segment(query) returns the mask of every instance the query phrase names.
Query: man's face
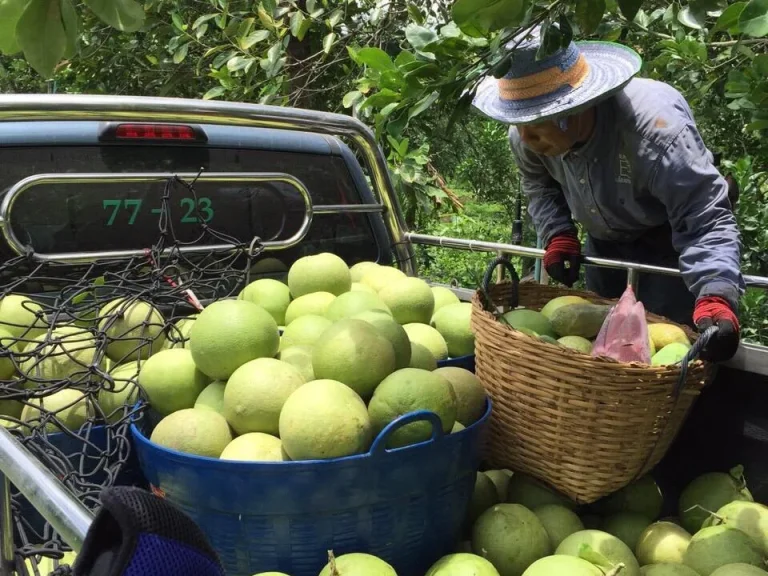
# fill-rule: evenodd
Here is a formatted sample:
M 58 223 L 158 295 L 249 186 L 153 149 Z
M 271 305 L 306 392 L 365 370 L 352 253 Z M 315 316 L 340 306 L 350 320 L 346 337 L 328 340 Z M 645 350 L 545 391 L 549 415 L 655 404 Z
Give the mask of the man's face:
M 547 156 L 558 156 L 564 154 L 572 147 L 574 142 L 573 137 L 569 130 L 563 131 L 556 121 L 548 120 L 539 123 L 519 126 L 517 127 L 522 142 L 530 149 L 537 154 Z M 573 124 L 569 122 L 568 129 Z

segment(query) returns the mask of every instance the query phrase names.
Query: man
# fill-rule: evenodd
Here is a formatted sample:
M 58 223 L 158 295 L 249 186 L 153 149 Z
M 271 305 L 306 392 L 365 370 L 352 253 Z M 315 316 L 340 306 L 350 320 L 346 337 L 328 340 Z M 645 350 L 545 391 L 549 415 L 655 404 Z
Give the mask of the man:
M 737 227 L 728 196 L 728 185 L 713 163 L 713 156 L 702 140 L 688 104 L 680 93 L 665 83 L 635 77 L 641 68 L 641 58 L 632 50 L 619 44 L 600 42 L 576 42 L 546 58 L 536 61 L 539 40 L 537 31 L 516 48 L 509 71 L 502 79 L 488 78 L 479 85 L 473 105 L 489 117 L 510 124 L 510 141 L 521 175 L 531 217 L 545 247 L 544 267 L 552 278 L 570 287 L 578 279 L 582 253 L 574 220 L 585 228 L 587 255 L 679 268 L 683 277 L 641 274 L 637 295 L 648 310 L 702 330 L 714 324 L 720 329 L 701 356 L 716 362 L 732 358 L 739 344 L 738 302 L 745 288 L 740 269 L 740 248 Z M 586 272 L 587 288 L 605 297 L 618 298 L 626 287 L 626 271 L 588 266 Z

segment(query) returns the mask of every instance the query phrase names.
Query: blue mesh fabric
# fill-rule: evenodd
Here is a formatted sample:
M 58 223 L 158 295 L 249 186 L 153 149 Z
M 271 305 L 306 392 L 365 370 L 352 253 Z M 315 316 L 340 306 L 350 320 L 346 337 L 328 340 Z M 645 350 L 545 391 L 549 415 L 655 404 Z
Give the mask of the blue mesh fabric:
M 196 550 L 179 542 L 153 534 L 140 534 L 137 541 L 137 545 L 128 566 L 122 576 L 224 576 L 223 570 L 207 557 Z

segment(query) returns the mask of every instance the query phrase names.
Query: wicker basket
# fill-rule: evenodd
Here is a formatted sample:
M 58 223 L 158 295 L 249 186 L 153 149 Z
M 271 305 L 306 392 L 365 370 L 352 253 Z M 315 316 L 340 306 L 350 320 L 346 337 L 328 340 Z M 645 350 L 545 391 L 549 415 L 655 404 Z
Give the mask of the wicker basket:
M 580 504 L 591 503 L 621 488 L 651 470 L 667 452 L 701 390 L 714 374 L 712 366 L 701 361 L 691 361 L 705 344 L 703 336 L 680 365 L 663 367 L 621 363 L 608 358 L 596 358 L 531 337 L 497 320 L 490 309 L 489 298 L 500 312 L 519 306 L 539 310 L 553 297 L 575 294 L 595 303 L 614 303 L 593 293 L 519 282 L 509 264 L 514 279 L 478 290 L 472 301 L 472 327 L 476 337 L 476 374 L 495 404 L 489 430 L 487 460 L 494 468 L 509 468 L 532 475 Z M 660 316 L 647 314 L 648 322 L 673 322 Z M 681 325 L 693 342 L 698 334 Z M 499 262 L 497 258 L 489 268 L 486 279 Z

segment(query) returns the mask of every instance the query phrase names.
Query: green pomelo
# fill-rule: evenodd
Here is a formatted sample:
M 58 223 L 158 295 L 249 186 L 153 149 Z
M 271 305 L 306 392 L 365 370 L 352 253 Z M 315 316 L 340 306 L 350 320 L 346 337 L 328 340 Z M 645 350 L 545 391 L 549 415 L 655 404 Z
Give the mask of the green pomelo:
M 683 491 L 680 498 L 678 508 L 683 527 L 689 532 L 693 534 L 700 529 L 710 513 L 718 510 L 727 504 L 734 501 L 753 501 L 753 497 L 747 488 L 742 467 L 736 467 L 728 473 L 716 472 L 706 473 L 693 480 Z
M 572 509 L 576 506 L 564 496 L 559 494 L 536 479 L 522 473 L 516 472 L 511 476 L 508 486 L 506 501 L 512 503 L 518 503 L 532 510 L 548 504 L 558 504 Z
M 558 339 L 557 342 L 564 346 L 585 354 L 590 354 L 592 349 L 592 342 L 589 340 L 580 336 L 565 336 Z
M 282 443 L 280 439 L 274 436 L 264 433 L 255 432 L 244 434 L 235 438 L 225 447 L 220 456 L 221 460 L 248 461 L 254 461 L 258 462 L 271 461 L 285 461 L 286 458 L 282 448 Z
M 224 449 L 232 440 L 230 428 L 223 416 L 214 411 L 206 409 L 186 408 L 164 417 L 153 430 L 150 440 L 159 445 L 184 453 L 214 458 L 219 458 Z
M 478 420 L 485 412 L 487 401 L 487 396 L 484 388 L 475 375 L 468 370 L 458 367 L 444 367 L 435 369 L 434 373 L 443 376 L 449 383 L 453 389 L 456 399 L 457 413 L 455 418 L 465 426 L 469 426 Z
M 651 360 L 651 364 L 657 366 L 661 366 L 677 364 L 684 358 L 690 347 L 680 343 L 674 342 L 669 344 L 654 354 Z
M 254 575 L 252 576 L 289 576 L 288 574 L 281 572 L 277 572 L 271 571 L 269 572 L 258 573 Z
M 18 400 L 0 400 L 0 416 L 10 417 L 16 419 L 20 419 L 24 406 L 22 402 Z
M 483 557 L 470 553 L 455 553 L 443 557 L 430 567 L 425 576 L 500 576 L 499 573 L 491 563 Z
M 649 525 L 639 537 L 635 549 L 636 557 L 641 565 L 674 563 L 681 564 L 691 539 L 691 534 L 681 527 L 671 522 L 662 521 Z
M 480 515 L 488 509 L 495 505 L 499 504 L 498 494 L 492 481 L 483 472 L 477 472 L 476 479 L 466 518 L 467 526 L 471 527 Z
M 232 374 L 227 382 L 224 394 L 224 416 L 237 435 L 252 432 L 260 432 L 277 436 L 279 432 L 279 423 L 280 413 L 288 397 L 305 383 L 302 373 L 291 364 L 272 358 L 258 358 L 241 366 Z
M 22 342 L 16 339 L 9 331 L 4 328 L 0 328 L 0 348 L 7 349 L 12 355 L 21 352 L 20 346 Z M 16 371 L 16 367 L 10 354 L 7 356 L 0 357 L 0 380 L 6 380 L 11 378 Z
M 749 535 L 760 547 L 764 554 L 768 555 L 768 507 L 760 503 L 738 500 L 729 503 L 719 509 L 703 523 L 703 527 L 725 524 L 741 530 Z
M 353 282 L 350 291 L 357 291 L 364 292 L 372 294 L 379 294 L 373 288 L 367 285 L 357 282 Z
M 567 295 L 565 296 L 555 297 L 548 302 L 540 311 L 542 315 L 549 319 L 555 311 L 564 306 L 571 304 L 589 304 L 589 301 L 579 296 L 571 295 Z
M 394 282 L 379 291 L 379 296 L 391 311 L 394 319 L 400 324 L 421 323 L 428 324 L 434 312 L 434 296 L 430 287 L 425 281 L 418 278 L 408 277 Z
M 582 546 L 587 545 L 595 552 L 601 555 L 614 565 L 621 563 L 625 565 L 620 574 L 627 576 L 640 576 L 640 567 L 632 551 L 626 544 L 616 537 L 606 532 L 598 530 L 583 530 L 567 536 L 555 551 L 555 555 L 567 555 L 579 557 Z
M 286 349 L 293 346 L 306 345 L 311 346 L 315 344 L 325 330 L 327 330 L 334 322 L 322 316 L 310 314 L 299 317 L 285 327 L 281 336 L 280 349 Z
M 265 257 L 257 261 L 251 266 L 250 270 L 251 276 L 268 275 L 276 275 L 286 277 L 289 268 L 279 259 L 272 257 Z
M 266 278 L 253 281 L 245 287 L 241 293 L 240 298 L 260 306 L 270 313 L 278 325 L 281 326 L 285 324 L 285 313 L 291 301 L 291 293 L 289 288 L 283 283 L 277 280 Z
M 641 576 L 701 576 L 692 569 L 682 564 L 665 563 L 663 564 L 652 564 L 641 567 Z
M 214 381 L 209 384 L 201 391 L 196 400 L 193 407 L 199 409 L 209 409 L 223 415 L 224 393 L 226 382 L 222 381 Z
M 300 258 L 291 266 L 288 275 L 288 285 L 294 298 L 317 292 L 328 292 L 337 296 L 350 290 L 352 281 L 349 268 L 342 258 L 334 254 L 326 252 L 315 255 L 311 255 Z
M 517 329 L 526 328 L 533 331 L 538 335 L 547 335 L 554 338 L 558 338 L 553 329 L 549 319 L 539 312 L 529 309 L 515 309 L 503 314 L 502 319 L 513 328 Z
M 416 323 L 411 323 L 403 326 L 411 342 L 422 345 L 429 350 L 437 362 L 448 359 L 448 349 L 446 341 L 440 333 L 434 328 L 426 324 Z
M 523 506 L 516 504 L 499 504 L 485 511 L 474 524 L 472 531 L 472 548 L 479 555 L 490 561 L 502 576 L 520 576 L 536 561 L 550 554 L 552 550 L 546 530 L 534 513 Z
M 583 524 L 579 517 L 570 509 L 560 505 L 554 504 L 549 504 L 537 508 L 533 510 L 534 514 L 538 517 L 547 532 L 553 551 L 557 548 L 565 538 L 575 533 L 585 529 Z
M 389 315 L 376 310 L 360 312 L 352 318 L 365 321 L 372 325 L 378 332 L 392 344 L 395 354 L 396 369 L 409 367 L 412 353 L 411 344 L 405 329 Z
M 165 345 L 166 348 L 184 348 L 188 347 L 189 338 L 189 334 L 193 325 L 199 314 L 194 314 L 194 315 L 182 318 L 169 327 Z
M 466 427 L 458 421 L 455 421 L 450 433 L 452 434 L 460 431 L 465 430 Z
M 522 576 L 604 576 L 603 571 L 584 559 L 571 556 L 562 556 L 549 556 L 539 559 L 531 565 L 523 572 Z
M 312 355 L 313 349 L 311 346 L 301 345 L 299 346 L 292 346 L 284 349 L 279 352 L 277 359 L 287 363 L 297 368 L 306 382 L 316 380 L 312 363 Z
M 21 374 L 29 377 L 52 381 L 69 379 L 80 380 L 88 376 L 92 367 L 98 364 L 96 360 L 98 355 L 96 341 L 90 332 L 80 327 L 70 325 L 56 328 L 49 334 L 42 334 L 30 343 L 24 353 L 25 359 L 21 362 L 19 367 Z
M 399 269 L 389 266 L 379 266 L 378 268 L 372 269 L 365 272 L 360 280 L 361 283 L 372 288 L 378 293 L 384 288 L 397 281 L 408 277 Z
M 106 388 L 107 384 L 104 384 L 98 393 L 98 404 L 108 423 L 115 423 L 121 420 L 126 414 L 125 407 L 131 408 L 138 400 L 140 390 L 137 385 L 138 367 L 134 365 L 129 364 L 111 373 L 111 376 L 114 382 L 114 386 L 111 390 Z
M 436 370 L 438 366 L 437 360 L 433 354 L 428 348 L 421 344 L 413 342 L 410 342 L 411 352 L 411 358 L 409 363 L 409 367 L 414 368 L 418 368 L 430 371 Z
M 210 378 L 198 369 L 190 351 L 186 349 L 167 349 L 159 352 L 151 357 L 143 364 L 138 377 L 138 382 L 146 392 L 151 407 L 164 416 L 182 409 L 192 408 L 201 392 L 210 382 Z
M 165 344 L 165 321 L 161 313 L 149 303 L 139 300 L 130 300 L 123 297 L 109 302 L 99 311 L 100 320 L 98 326 L 99 330 L 105 332 L 108 340 L 106 353 L 115 362 L 123 362 L 140 359 L 146 359 L 163 348 Z
M 646 517 L 640 514 L 629 512 L 623 512 L 606 517 L 603 522 L 602 526 L 602 530 L 615 536 L 627 545 L 631 550 L 635 550 L 641 536 L 647 528 L 651 525 L 652 521 Z
M 22 339 L 26 341 L 31 340 L 45 332 L 47 328 L 44 311 L 41 305 L 27 296 L 18 294 L 8 294 L 0 300 L 0 328 L 10 333 L 12 337 Z
M 61 432 L 63 428 L 73 432 L 78 431 L 93 414 L 87 395 L 77 389 L 65 388 L 46 397 L 29 399 L 22 409 L 20 420 L 33 426 L 39 425 L 43 419 L 47 422 L 45 428 L 50 433 Z M 60 427 L 55 420 L 61 423 Z
M 711 576 L 764 576 L 768 574 L 765 570 L 748 564 L 740 563 L 736 563 L 723 566 L 714 571 Z
M 692 568 L 702 576 L 709 576 L 717 569 L 729 564 L 742 563 L 760 567 L 765 565 L 765 558 L 758 545 L 744 532 L 726 525 L 703 528 L 693 536 L 684 556 L 684 564 Z
M 277 323 L 269 313 L 259 306 L 245 300 L 221 300 L 211 304 L 200 313 L 190 332 L 189 349 L 199 370 L 215 380 L 227 380 L 237 368 L 252 360 L 259 358 L 273 358 L 278 351 L 280 339 Z
M 507 469 L 500 469 L 498 470 L 486 470 L 484 472 L 493 482 L 497 490 L 499 502 L 505 502 L 507 497 L 508 485 L 513 472 Z
M 334 558 L 335 570 L 333 570 L 330 562 L 324 567 L 318 576 L 397 576 L 393 567 L 383 560 L 375 556 L 364 553 L 350 553 Z
M 475 337 L 470 325 L 472 307 L 472 303 L 461 303 L 445 306 L 433 316 L 432 324 L 445 339 L 450 357 L 459 357 L 474 354 L 475 350 Z
M 350 268 L 351 279 L 353 283 L 360 283 L 360 282 L 367 272 L 374 270 L 379 268 L 379 264 L 371 261 L 363 261 L 355 264 Z
M 360 291 L 351 291 L 340 295 L 331 303 L 326 312 L 326 318 L 333 322 L 343 319 L 352 317 L 361 312 L 372 310 L 380 310 L 389 313 L 390 311 L 386 304 L 379 295 Z
M 599 332 L 611 307 L 607 305 L 589 304 L 569 304 L 557 308 L 551 315 L 549 320 L 554 331 L 559 337 L 570 336 L 580 336 L 589 339 L 594 338 Z
M 292 460 L 330 459 L 358 454 L 367 451 L 372 440 L 372 427 L 366 405 L 355 391 L 341 382 L 325 379 L 312 381 L 298 388 L 286 401 L 280 414 L 279 423 L 279 435 L 283 443 L 283 449 Z
M 648 328 L 649 337 L 653 341 L 655 348 L 659 351 L 668 345 L 674 342 L 680 343 L 690 348 L 690 341 L 684 330 L 677 325 L 666 323 L 649 323 Z
M 632 512 L 643 515 L 651 520 L 655 520 L 660 516 L 663 505 L 663 496 L 657 484 L 651 475 L 646 475 L 614 493 L 597 503 L 596 510 L 603 515 L 607 515 L 625 512 Z
M 285 318 L 285 324 L 286 328 L 292 324 L 299 317 L 310 315 L 325 317 L 327 311 L 332 302 L 336 299 L 335 295 L 329 292 L 315 292 L 294 299 L 289 305 L 286 311 Z
M 396 370 L 396 359 L 393 346 L 378 330 L 366 321 L 357 319 L 344 319 L 336 323 L 323 333 L 313 350 L 312 362 L 316 378 L 321 379 L 336 380 L 349 386 L 364 399 L 370 398 L 379 383 Z
M 432 290 L 435 303 L 434 309 L 434 313 L 446 306 L 459 303 L 461 302 L 457 295 L 450 289 L 442 286 L 432 286 L 431 289 Z
M 368 410 L 375 435 L 379 433 L 389 423 L 401 416 L 417 410 L 426 410 L 434 412 L 441 420 L 443 432 L 449 434 L 456 419 L 457 410 L 455 394 L 448 380 L 434 372 L 411 368 L 406 368 L 394 372 L 383 380 L 376 389 L 369 403 Z M 388 447 L 400 447 L 428 440 L 432 435 L 432 425 L 426 421 L 418 421 L 402 426 L 389 435 Z

